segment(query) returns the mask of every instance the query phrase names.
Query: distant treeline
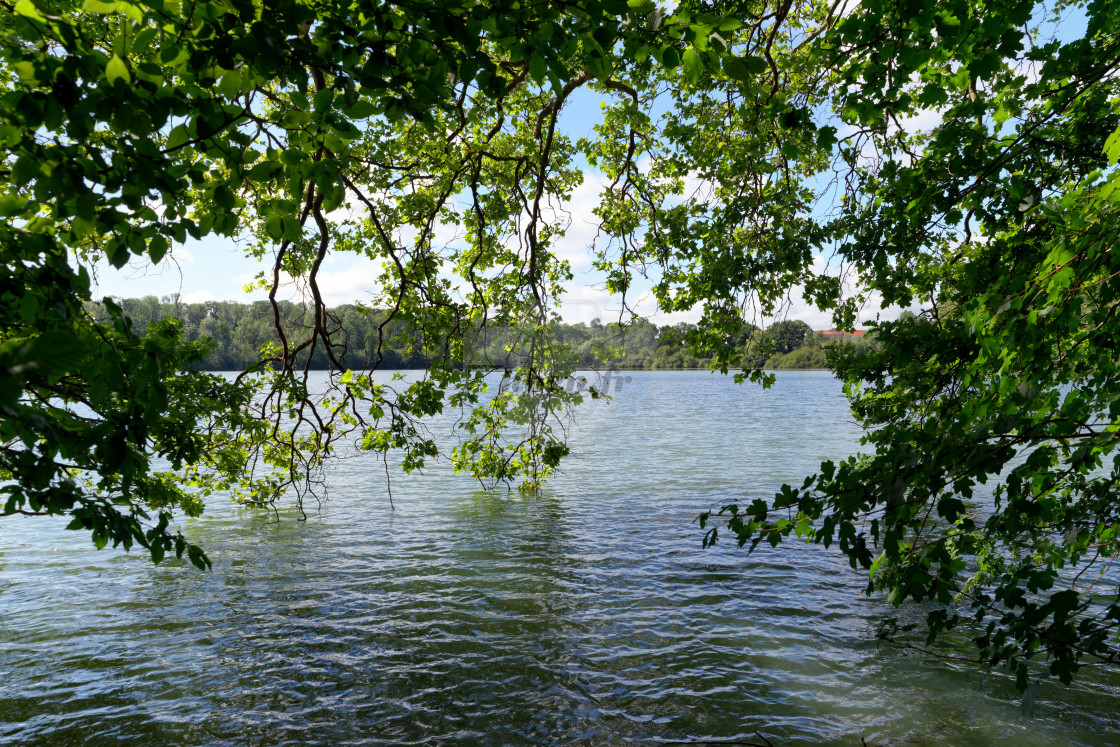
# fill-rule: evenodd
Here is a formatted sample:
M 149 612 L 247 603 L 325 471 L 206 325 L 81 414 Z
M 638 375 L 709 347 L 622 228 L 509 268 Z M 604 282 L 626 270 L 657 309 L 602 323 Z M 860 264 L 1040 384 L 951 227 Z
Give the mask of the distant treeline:
M 138 332 L 166 316 L 181 319 L 187 340 L 207 338 L 214 344 L 201 365 L 205 370 L 240 370 L 259 361 L 264 345 L 279 342 L 273 326 L 273 310 L 268 302 L 241 303 L 221 301 L 182 303 L 173 297 L 116 299 Z M 684 341 L 694 326 L 686 323 L 660 326 L 641 318 L 621 332 L 616 325 L 593 322 L 557 325 L 557 340 L 576 353 L 579 368 L 600 368 L 608 356 L 612 366 L 630 369 L 687 369 L 708 367 L 712 359 L 693 355 Z M 806 324 L 795 319 L 771 324 L 765 331 L 749 325 L 737 344 L 742 350 L 741 368 L 811 369 L 828 367 L 828 347 L 840 343 L 870 348 L 876 343 L 867 336 L 834 340 L 814 331 Z M 385 320 L 385 312 L 345 304 L 333 310 L 346 336 L 345 364 L 356 371 L 372 367 L 378 358 L 379 327 Z M 382 369 L 425 369 L 432 357 L 416 345 L 406 326 L 393 320 L 385 326 L 380 352 Z M 504 349 L 509 337 L 498 330 L 484 343 L 478 359 L 500 365 L 507 358 Z M 311 310 L 302 305 L 285 301 L 278 304 L 283 321 L 291 327 L 311 326 Z M 311 369 L 326 369 L 331 366 L 321 345 L 310 360 Z M 94 317 L 107 318 L 107 311 L 98 303 L 87 308 Z

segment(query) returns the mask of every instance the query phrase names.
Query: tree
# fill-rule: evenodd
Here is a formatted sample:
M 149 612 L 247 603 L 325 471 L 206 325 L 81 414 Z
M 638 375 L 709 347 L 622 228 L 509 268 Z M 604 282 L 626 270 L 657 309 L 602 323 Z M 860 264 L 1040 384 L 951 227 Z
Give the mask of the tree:
M 814 331 L 805 322 L 798 320 L 783 320 L 771 325 L 766 331 L 766 336 L 771 342 L 774 352 L 782 354 L 789 353 L 805 345 Z
M 406 471 L 438 453 L 418 422 L 447 405 L 466 409 L 454 466 L 485 481 L 518 481 L 530 490 L 564 457 L 563 411 L 582 396 L 563 387 L 578 357 L 555 338 L 556 308 L 572 272 L 552 248 L 567 224 L 556 207 L 581 179 L 577 155 L 608 177 L 597 210 L 605 239 L 595 246 L 595 263 L 624 304 L 644 273 L 663 311 L 699 310 L 700 321 L 676 330 L 692 354 L 725 371 L 739 363 L 749 310 L 780 317 L 794 288 L 849 330 L 869 300 L 923 309 L 915 318 L 872 324 L 881 349 L 837 362 L 872 454 L 833 464 L 770 500 L 726 507 L 727 528 L 742 544 L 777 543 L 792 533 L 840 547 L 893 602 L 935 599 L 930 636 L 971 616 L 984 662 L 1014 661 L 1025 685 L 1029 657 L 1048 656 L 1053 673 L 1067 680 L 1086 656 L 1116 663 L 1120 606 L 1061 574 L 1106 564 L 1119 552 L 1115 470 L 1099 474 L 1117 439 L 1115 308 L 1120 101 L 1117 8 L 1106 1 L 1046 8 L 1032 0 L 888 2 L 682 2 L 670 14 L 649 0 L 584 0 L 571 4 L 420 2 L 348 6 L 238 0 L 192 4 L 19 1 L 2 9 L 0 228 L 0 368 L 0 467 L 9 478 L 3 512 L 70 514 L 99 541 L 205 555 L 168 531 L 171 509 L 196 510 L 205 491 L 228 488 L 256 506 L 315 489 L 324 460 L 347 439 L 373 451 L 399 450 Z M 213 234 L 238 237 L 262 260 L 278 343 L 262 350 L 263 375 L 229 382 L 189 372 L 203 353 L 169 320 L 140 337 L 113 303 L 105 321 L 88 314 L 90 263 L 102 256 L 120 268 L 133 254 L 159 261 L 178 241 Z M 377 366 L 386 334 L 397 334 L 432 362 L 427 375 L 398 395 L 347 369 L 340 318 L 323 304 L 317 270 L 332 250 L 381 260 Z M 596 90 L 606 104 L 594 137 L 573 141 L 559 124 L 564 102 L 580 86 Z M 307 288 L 309 325 L 281 313 L 280 287 L 288 275 Z M 320 354 L 336 369 L 327 399 L 307 391 L 306 367 Z M 1071 6 L 1088 20 L 1081 39 L 1050 34 Z M 837 257 L 857 285 L 821 269 L 821 257 Z M 985 480 L 997 486 L 992 507 L 973 494 Z M 490 353 L 490 329 L 505 335 L 503 360 Z M 506 366 L 500 385 L 479 369 Z M 933 115 L 936 126 L 916 132 L 913 121 Z M 752 370 L 737 377 L 767 384 L 771 377 Z
M 867 455 L 822 464 L 821 471 L 770 500 L 724 507 L 728 528 L 741 544 L 778 543 L 793 534 L 828 545 L 835 541 L 855 566 L 870 569 L 869 591 L 884 591 L 891 603 L 932 600 L 926 640 L 960 624 L 972 625 L 979 661 L 1014 667 L 1021 689 L 1036 673 L 1027 662 L 1040 658 L 1065 683 L 1082 664 L 1120 662 L 1115 578 L 1105 573 L 1118 554 L 1120 524 L 1116 328 L 1120 130 L 1118 8 L 1111 2 L 1075 6 L 1088 20 L 1083 38 L 1045 38 L 1060 13 L 1029 2 L 908 6 L 871 1 L 828 24 L 816 53 L 821 68 L 831 71 L 832 102 L 850 131 L 839 147 L 843 200 L 834 213 L 816 221 L 845 261 L 857 266 L 866 289 L 890 303 L 923 306 L 919 315 L 873 325 L 882 350 L 866 356 L 846 355 L 837 366 L 857 417 L 867 428 Z M 940 123 L 929 132 L 909 132 L 903 123 L 925 109 L 940 114 Z M 840 324 L 850 323 L 862 295 L 837 305 Z M 980 499 L 983 484 L 991 485 L 992 500 Z
M 197 511 L 205 494 L 226 488 L 251 505 L 270 505 L 288 492 L 299 502 L 319 484 L 319 470 L 338 444 L 355 440 L 365 450 L 399 450 L 406 471 L 438 453 L 418 422 L 448 405 L 465 408 L 464 440 L 451 458 L 480 480 L 540 483 L 564 453 L 561 412 L 582 397 L 562 387 L 574 359 L 553 341 L 554 302 L 570 272 L 550 251 L 565 222 L 552 208 L 578 181 L 573 144 L 556 126 L 565 99 L 582 85 L 630 103 L 637 93 L 615 75 L 619 60 L 718 65 L 718 52 L 706 50 L 721 18 L 680 13 L 667 18 L 651 4 L 608 0 L 530 7 L 511 0 L 320 5 L 282 0 L 190 3 L 22 0 L 0 4 L 0 149 L 0 252 L 0 444 L 3 514 L 64 514 L 98 543 L 147 546 L 157 563 L 171 549 L 205 566 L 205 554 L 168 529 L 173 510 Z M 193 372 L 207 348 L 184 340 L 181 323 L 136 319 L 109 298 L 97 313 L 90 312 L 90 268 L 100 258 L 119 268 L 136 255 L 157 263 L 187 237 L 237 236 L 253 255 L 272 260 L 258 282 L 268 289 L 277 343 L 263 347 L 259 363 L 233 382 Z M 379 299 L 388 311 L 379 324 L 372 367 L 381 364 L 385 339 L 392 334 L 411 358 L 430 358 L 427 376 L 397 393 L 347 369 L 345 331 L 322 299 L 317 272 L 329 251 L 348 251 L 384 262 Z M 292 316 L 279 294 L 286 275 L 306 288 L 307 315 Z M 308 392 L 307 370 L 321 356 L 335 369 L 329 394 Z M 489 358 L 483 336 L 489 327 L 515 331 L 503 361 Z M 230 335 L 220 304 L 197 323 L 204 334 Z M 508 366 L 496 393 L 480 369 Z M 445 245 L 436 240 L 441 226 L 457 226 L 462 240 Z M 511 443 L 501 436 L 508 425 L 523 425 L 527 434 Z

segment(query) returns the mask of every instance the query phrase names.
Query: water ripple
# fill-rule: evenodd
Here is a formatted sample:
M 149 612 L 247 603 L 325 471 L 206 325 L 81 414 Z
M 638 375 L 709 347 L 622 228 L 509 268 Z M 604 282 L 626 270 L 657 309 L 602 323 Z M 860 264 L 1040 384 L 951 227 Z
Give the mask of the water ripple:
M 487 495 L 439 466 L 420 479 L 402 478 L 394 488 L 396 512 L 387 507 L 381 473 L 359 459 L 347 460 L 332 474 L 332 500 L 307 522 L 263 516 L 218 505 L 184 530 L 211 552 L 215 571 L 202 575 L 175 561 L 156 567 L 121 553 L 91 551 L 84 540 L 44 521 L 6 523 L 0 543 L 0 742 L 70 744 L 650 744 L 678 740 L 754 740 L 756 730 L 776 744 L 1056 744 L 1108 744 L 1120 726 L 1120 682 L 1095 672 L 1067 691 L 1047 684 L 1035 720 L 1022 719 L 1009 680 L 978 680 L 972 669 L 875 646 L 872 632 L 885 607 L 858 594 L 866 581 L 831 552 L 799 545 L 747 555 L 728 544 L 702 550 L 693 517 L 708 506 L 772 492 L 782 481 L 798 479 L 825 457 L 843 457 L 856 443 L 834 380 L 826 374 L 783 374 L 774 397 L 702 374 L 635 374 L 608 408 L 592 402 L 575 435 L 575 458 L 541 496 Z

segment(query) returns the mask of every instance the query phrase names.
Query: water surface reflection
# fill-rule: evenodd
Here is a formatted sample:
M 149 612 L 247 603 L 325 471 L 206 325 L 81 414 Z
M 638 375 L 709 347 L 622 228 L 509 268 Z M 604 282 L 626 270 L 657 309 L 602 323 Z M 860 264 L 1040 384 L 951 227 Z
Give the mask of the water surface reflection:
M 728 544 L 702 550 L 693 517 L 712 503 L 762 494 L 814 470 L 821 457 L 842 457 L 857 446 L 837 384 L 828 374 L 786 374 L 768 394 L 701 373 L 634 373 L 611 405 L 589 403 L 572 438 L 575 456 L 540 496 L 480 493 L 471 482 L 440 467 L 394 482 L 395 512 L 388 508 L 380 462 L 346 459 L 331 474 L 331 500 L 306 522 L 219 506 L 184 528 L 215 560 L 213 573 L 201 574 L 174 562 L 157 567 L 117 552 L 93 552 L 84 539 L 41 520 L 5 523 L 0 540 L 0 740 L 31 743 L 198 744 L 648 744 L 676 740 L 754 740 L 757 731 L 777 745 L 805 743 L 988 744 L 1108 744 L 1118 728 L 1118 681 L 1105 673 L 1090 674 L 1070 691 L 1046 685 L 1034 720 L 1022 718 L 1009 679 L 978 679 L 971 667 L 876 647 L 872 631 L 885 606 L 858 594 L 866 580 L 835 555 L 816 547 L 793 546 L 748 556 Z

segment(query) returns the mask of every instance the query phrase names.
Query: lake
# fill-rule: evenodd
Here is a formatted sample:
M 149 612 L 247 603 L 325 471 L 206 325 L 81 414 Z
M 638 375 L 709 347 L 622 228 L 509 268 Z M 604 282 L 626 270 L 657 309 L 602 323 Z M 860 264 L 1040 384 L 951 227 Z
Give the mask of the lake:
M 1012 677 L 875 642 L 876 623 L 888 614 L 924 620 L 924 609 L 893 610 L 881 599 L 860 595 L 867 579 L 836 552 L 798 544 L 747 554 L 727 541 L 703 550 L 695 515 L 715 504 L 773 494 L 783 482 L 799 482 L 826 458 L 840 459 L 858 449 L 859 428 L 852 422 L 838 382 L 827 372 L 781 372 L 768 392 L 707 372 L 615 372 L 609 404 L 593 400 L 582 407 L 571 435 L 573 453 L 538 496 L 484 492 L 469 478 L 437 465 L 422 476 L 394 476 L 391 510 L 380 460 L 367 456 L 343 459 L 329 471 L 330 499 L 303 522 L 288 508 L 276 514 L 238 509 L 213 499 L 206 515 L 182 526 L 215 562 L 207 574 L 176 560 L 155 566 L 138 554 L 93 550 L 87 535 L 62 531 L 65 521 L 6 517 L 0 532 L 0 742 L 55 744 L 279 745 L 284 744 L 622 744 L 705 743 L 973 745 L 1116 744 L 1120 739 L 1120 676 L 1087 671 L 1069 688 L 1043 682 L 1033 717 L 1024 716 Z

